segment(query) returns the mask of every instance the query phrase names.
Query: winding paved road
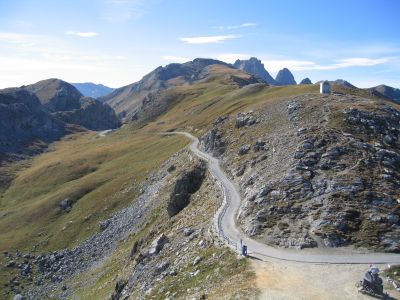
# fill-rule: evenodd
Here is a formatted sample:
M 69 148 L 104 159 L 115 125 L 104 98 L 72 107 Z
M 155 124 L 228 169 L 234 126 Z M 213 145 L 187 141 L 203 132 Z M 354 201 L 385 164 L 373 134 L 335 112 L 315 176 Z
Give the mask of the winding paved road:
M 252 239 L 247 236 L 236 227 L 236 215 L 240 206 L 240 195 L 237 188 L 228 178 L 219 165 L 219 160 L 209 154 L 202 151 L 198 148 L 199 140 L 191 134 L 184 132 L 171 132 L 170 134 L 181 134 L 193 140 L 190 146 L 191 151 L 199 157 L 207 161 L 210 172 L 220 186 L 224 196 L 223 203 L 217 212 L 214 217 L 214 229 L 221 239 L 222 239 L 232 248 L 240 253 L 241 242 L 247 245 L 249 254 L 254 257 L 264 260 L 268 257 L 283 260 L 310 263 L 352 264 L 382 264 L 386 263 L 395 264 L 400 264 L 400 254 L 380 253 L 364 253 L 339 249 L 305 249 L 301 250 L 277 248 L 271 247 Z

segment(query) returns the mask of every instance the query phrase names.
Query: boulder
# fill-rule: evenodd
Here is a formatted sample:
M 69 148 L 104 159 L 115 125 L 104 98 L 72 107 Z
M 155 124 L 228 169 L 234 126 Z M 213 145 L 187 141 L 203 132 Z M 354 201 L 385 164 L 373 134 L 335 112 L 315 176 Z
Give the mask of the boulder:
M 154 256 L 158 254 L 163 248 L 165 244 L 169 241 L 167 236 L 164 234 L 162 234 L 159 236 L 152 242 L 148 251 L 149 256 Z
M 154 275 L 158 275 L 165 271 L 169 266 L 170 264 L 167 262 L 162 262 L 158 264 L 157 264 L 154 271 Z
M 205 177 L 206 171 L 206 166 L 204 161 L 201 161 L 201 163 L 195 166 L 190 170 L 184 173 L 177 179 L 174 187 L 169 199 L 167 206 L 167 210 L 169 217 L 173 217 L 177 214 L 189 204 L 190 200 L 190 196 L 194 193 L 200 188 Z
M 198 264 L 202 259 L 203 258 L 199 256 L 195 256 L 197 257 L 195 258 L 193 264 L 194 266 Z
M 111 220 L 109 219 L 102 221 L 99 223 L 100 230 L 102 231 L 106 229 L 111 223 Z
M 265 149 L 266 142 L 260 139 L 258 139 L 255 143 L 254 147 L 254 151 L 266 150 Z
M 70 212 L 72 208 L 73 202 L 68 198 L 64 199 L 59 203 L 59 205 L 60 209 L 64 212 Z
M 241 127 L 254 125 L 257 121 L 254 117 L 251 112 L 247 113 L 239 113 L 236 118 L 236 120 L 235 127 L 237 128 L 241 128 Z
M 247 154 L 250 150 L 251 149 L 250 145 L 244 145 L 240 147 L 238 153 L 239 155 L 243 155 Z
M 185 228 L 184 227 L 183 232 L 185 236 L 189 236 L 195 231 L 193 229 L 189 228 Z

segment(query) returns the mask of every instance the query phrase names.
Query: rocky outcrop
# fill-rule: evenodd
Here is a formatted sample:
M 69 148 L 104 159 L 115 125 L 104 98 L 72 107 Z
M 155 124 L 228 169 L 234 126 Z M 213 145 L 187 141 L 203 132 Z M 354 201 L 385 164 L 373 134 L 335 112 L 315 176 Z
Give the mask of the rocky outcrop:
M 45 109 L 53 114 L 54 117 L 66 123 L 79 125 L 91 130 L 99 130 L 114 129 L 120 127 L 120 122 L 113 109 L 106 104 L 88 97 L 84 97 L 75 87 L 68 83 L 58 79 L 47 79 L 28 86 L 23 86 L 22 88 L 34 93 L 39 99 Z
M 30 92 L 19 88 L 8 89 L 0 90 L 0 160 L 5 159 L 7 154 L 13 153 L 28 154 L 33 154 L 42 149 L 46 143 L 56 140 L 66 133 L 65 124 L 44 110 L 38 98 Z
M 240 128 L 244 126 L 250 126 L 255 124 L 260 121 L 258 120 L 254 117 L 254 116 L 252 111 L 249 112 L 239 113 L 236 118 L 235 126 L 236 128 Z
M 243 118 L 233 119 L 216 128 L 226 143 L 225 150 L 220 159 L 226 170 L 242 189 L 243 200 L 238 217 L 241 228 L 247 234 L 272 245 L 295 248 L 356 246 L 383 251 L 400 252 L 400 193 L 400 151 L 399 132 L 400 112 L 388 104 L 348 95 L 332 95 L 328 97 L 303 95 L 278 103 L 268 104 L 264 109 L 255 111 L 251 114 L 260 121 L 250 126 L 243 125 Z
M 195 193 L 201 186 L 202 183 L 205 176 L 206 167 L 205 162 L 202 161 L 199 165 L 194 166 L 190 171 L 186 172 L 179 177 L 176 182 L 167 205 L 168 216 L 172 217 L 177 214 L 189 204 L 191 194 Z
M 93 130 L 99 130 L 114 129 L 120 127 L 120 122 L 113 109 L 106 104 L 100 102 L 91 98 L 84 97 L 80 99 L 80 108 L 69 111 L 55 112 L 57 113 L 52 114 L 57 118 L 64 121 L 65 123 L 78 124 L 88 129 Z
M 242 70 L 255 76 L 261 79 L 265 82 L 272 85 L 276 85 L 276 82 L 264 67 L 264 65 L 260 60 L 255 57 L 252 57 L 248 60 L 236 60 L 236 62 L 232 65 L 236 68 Z
M 98 130 L 113 129 L 120 126 L 120 122 L 114 111 L 107 105 L 93 99 L 83 97 L 72 85 L 57 79 L 49 79 L 27 86 L 0 90 L 0 161 L 9 158 L 17 156 L 22 157 L 40 152 L 51 142 L 76 129 L 67 124 L 75 124 L 91 130 Z
M 221 132 L 220 134 L 219 126 L 224 122 L 226 118 L 219 117 L 213 124 L 213 128 L 202 137 L 200 139 L 200 145 L 206 152 L 210 152 L 211 153 L 215 156 L 219 156 L 225 152 L 226 147 L 226 143 L 222 136 Z
M 306 84 L 312 84 L 311 80 L 308 78 L 304 78 L 299 84 L 303 85 Z
M 285 68 L 281 70 L 280 70 L 277 75 L 275 79 L 277 85 L 296 85 L 296 82 L 292 73 L 286 68 Z

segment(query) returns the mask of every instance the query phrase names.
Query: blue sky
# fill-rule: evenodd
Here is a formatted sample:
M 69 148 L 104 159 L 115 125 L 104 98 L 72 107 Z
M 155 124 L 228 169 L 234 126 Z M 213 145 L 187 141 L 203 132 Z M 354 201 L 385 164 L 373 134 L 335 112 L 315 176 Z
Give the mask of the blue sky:
M 52 77 L 56 77 L 71 82 L 91 81 L 117 87 L 134 82 L 158 66 L 174 62 L 182 62 L 199 57 L 210 57 L 233 63 L 237 58 L 244 59 L 255 56 L 262 60 L 267 70 L 274 76 L 280 68 L 287 67 L 293 72 L 297 81 L 309 76 L 312 81 L 343 78 L 360 87 L 371 87 L 382 83 L 400 88 L 400 1 L 395 0 L 299 1 L 278 0 L 274 1 L 162 0 L 57 0 L 0 0 L 0 88 L 25 84 Z

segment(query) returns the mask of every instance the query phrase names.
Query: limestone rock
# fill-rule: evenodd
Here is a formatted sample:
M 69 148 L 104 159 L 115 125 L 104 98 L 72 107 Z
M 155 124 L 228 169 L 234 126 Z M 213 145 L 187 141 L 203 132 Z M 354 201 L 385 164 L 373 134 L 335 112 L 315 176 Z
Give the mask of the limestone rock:
M 164 234 L 162 234 L 159 236 L 152 242 L 148 251 L 148 254 L 151 256 L 157 255 L 163 248 L 166 243 L 168 243 L 168 237 Z
M 280 70 L 277 75 L 275 79 L 275 80 L 277 83 L 277 85 L 296 85 L 296 82 L 294 78 L 292 73 L 286 68 Z

